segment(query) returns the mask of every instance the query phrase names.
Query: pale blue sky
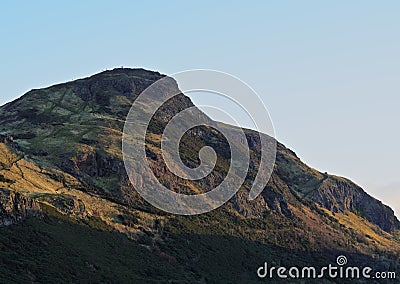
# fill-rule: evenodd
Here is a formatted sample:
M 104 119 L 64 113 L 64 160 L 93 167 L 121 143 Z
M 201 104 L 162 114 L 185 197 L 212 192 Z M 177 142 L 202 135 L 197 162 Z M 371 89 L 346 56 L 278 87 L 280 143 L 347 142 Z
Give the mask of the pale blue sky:
M 319 170 L 348 177 L 364 187 L 368 192 L 392 206 L 400 215 L 400 177 L 398 173 L 400 156 L 399 112 L 400 100 L 400 2 L 396 1 L 255 1 L 249 4 L 229 1 L 143 1 L 2 1 L 0 5 L 0 59 L 1 65 L 0 104 L 5 103 L 32 89 L 86 76 L 118 66 L 143 67 L 169 74 L 183 70 L 200 68 L 220 70 L 237 76 L 252 86 L 265 102 L 272 116 L 278 139 L 294 150 L 306 162 Z M 196 101 L 213 105 L 213 98 Z

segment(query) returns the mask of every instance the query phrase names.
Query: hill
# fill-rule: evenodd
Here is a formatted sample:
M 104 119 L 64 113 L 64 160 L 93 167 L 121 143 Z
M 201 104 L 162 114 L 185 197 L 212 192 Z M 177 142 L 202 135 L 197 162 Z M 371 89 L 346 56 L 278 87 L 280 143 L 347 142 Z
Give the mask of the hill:
M 368 194 L 361 188 L 349 180 L 317 171 L 304 164 L 293 151 L 278 142 L 275 166 L 270 180 L 260 196 L 253 200 L 248 200 L 248 194 L 257 171 L 260 158 L 260 135 L 267 135 L 244 129 L 250 150 L 250 168 L 243 186 L 233 198 L 220 208 L 205 214 L 190 216 L 173 215 L 158 210 L 142 199 L 132 186 L 125 170 L 121 148 L 125 119 L 133 102 L 141 92 L 165 75 L 141 69 L 114 69 L 83 79 L 29 92 L 17 100 L 0 107 L 0 216 L 2 276 L 5 282 L 76 282 L 83 279 L 94 282 L 123 282 L 152 283 L 168 282 L 177 283 L 257 283 L 256 269 L 266 261 L 277 265 L 318 266 L 335 262 L 338 255 L 346 255 L 353 265 L 367 265 L 386 271 L 400 271 L 400 223 L 390 208 Z M 200 163 L 198 153 L 203 146 L 210 146 L 217 152 L 217 163 L 213 172 L 202 180 L 188 181 L 171 174 L 162 157 L 161 138 L 163 130 L 170 119 L 183 110 L 194 106 L 188 97 L 182 94 L 168 101 L 151 120 L 146 137 L 146 152 L 149 163 L 158 180 L 173 191 L 194 194 L 206 192 L 220 184 L 229 170 L 230 158 L 226 140 L 222 134 L 209 127 L 198 127 L 185 134 L 181 142 L 180 153 L 184 164 L 194 167 Z M 21 276 L 13 280 L 15 273 Z

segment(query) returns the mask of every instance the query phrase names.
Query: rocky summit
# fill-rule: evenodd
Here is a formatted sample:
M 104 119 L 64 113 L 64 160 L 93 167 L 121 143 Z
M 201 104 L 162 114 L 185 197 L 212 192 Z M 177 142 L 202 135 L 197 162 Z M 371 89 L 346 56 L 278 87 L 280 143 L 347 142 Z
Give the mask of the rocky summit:
M 336 262 L 336 256 L 345 255 L 353 266 L 367 265 L 383 271 L 400 271 L 400 223 L 390 208 L 371 196 L 350 180 L 320 172 L 304 164 L 293 151 L 278 142 L 276 160 L 272 175 L 262 194 L 252 201 L 248 200 L 248 194 L 257 172 L 260 159 L 260 135 L 267 135 L 245 129 L 251 160 L 246 179 L 241 188 L 232 199 L 221 207 L 208 213 L 191 216 L 172 215 L 157 209 L 141 198 L 129 181 L 124 165 L 121 148 L 124 123 L 133 102 L 141 92 L 165 75 L 147 70 L 119 68 L 97 74 L 87 78 L 28 92 L 18 99 L 0 107 L 0 282 L 33 283 L 61 282 L 178 283 L 258 283 L 257 268 L 266 261 L 276 266 L 323 266 Z M 199 150 L 206 145 L 211 147 L 217 152 L 217 162 L 213 172 L 204 179 L 192 181 L 183 179 L 170 173 L 162 157 L 161 140 L 164 127 L 176 114 L 193 105 L 189 98 L 182 93 L 167 102 L 153 117 L 146 134 L 146 152 L 148 161 L 158 181 L 175 192 L 194 194 L 207 192 L 220 184 L 230 168 L 230 147 L 223 135 L 211 127 L 203 126 L 192 129 L 183 136 L 180 145 L 181 160 L 190 168 L 199 165 Z

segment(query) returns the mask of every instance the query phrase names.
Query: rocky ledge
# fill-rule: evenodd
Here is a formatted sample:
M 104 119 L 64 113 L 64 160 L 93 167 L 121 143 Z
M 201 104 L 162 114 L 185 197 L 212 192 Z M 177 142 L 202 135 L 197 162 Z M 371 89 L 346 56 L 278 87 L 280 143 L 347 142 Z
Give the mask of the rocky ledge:
M 9 190 L 5 188 L 0 188 L 0 226 L 6 226 L 18 223 L 31 216 L 36 217 L 42 217 L 43 215 L 39 203 L 32 199 L 19 193 Z

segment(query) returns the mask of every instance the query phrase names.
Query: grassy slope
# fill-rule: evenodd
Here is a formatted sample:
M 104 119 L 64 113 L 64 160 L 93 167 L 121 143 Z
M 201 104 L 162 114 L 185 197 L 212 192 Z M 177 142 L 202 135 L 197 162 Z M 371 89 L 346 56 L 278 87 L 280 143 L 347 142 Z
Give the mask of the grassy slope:
M 123 235 L 113 232 L 95 230 L 84 225 L 53 217 L 47 217 L 43 220 L 29 219 L 18 225 L 0 228 L 0 283 L 144 283 L 205 283 L 259 283 L 255 270 L 267 260 L 270 265 L 301 266 L 334 264 L 336 256 L 343 253 L 339 251 L 328 251 L 317 253 L 290 250 L 227 236 L 188 234 L 171 235 L 169 240 L 156 242 L 144 239 L 139 243 L 128 239 Z M 373 261 L 367 256 L 346 254 L 351 262 L 373 265 Z M 389 265 L 386 269 L 394 268 Z M 346 283 L 341 281 L 336 283 Z

